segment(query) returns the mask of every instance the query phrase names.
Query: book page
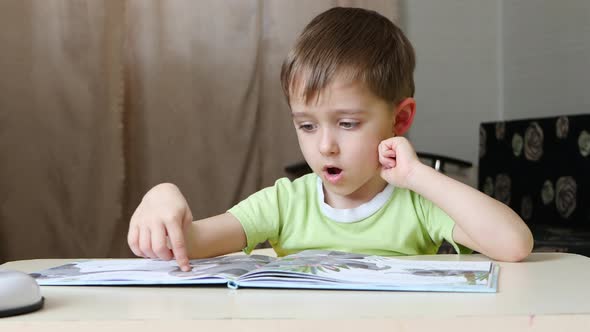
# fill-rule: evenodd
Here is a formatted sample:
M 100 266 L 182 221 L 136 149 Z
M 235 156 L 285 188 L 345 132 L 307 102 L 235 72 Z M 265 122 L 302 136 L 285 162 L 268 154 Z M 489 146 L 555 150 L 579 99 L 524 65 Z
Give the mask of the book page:
M 238 277 L 243 274 L 258 268 L 276 259 L 275 258 L 261 255 L 232 255 L 212 258 L 191 260 L 190 263 L 192 270 L 188 272 L 182 272 L 174 260 L 169 261 L 146 259 L 104 259 L 75 262 L 55 267 L 31 274 L 40 285 L 135 285 L 158 284 L 208 284 L 225 283 Z
M 362 284 L 389 287 L 446 285 L 451 286 L 487 286 L 492 268 L 492 262 L 456 261 L 431 261 L 409 260 L 332 251 L 325 251 L 311 250 L 284 257 L 256 271 L 246 274 L 239 278 L 239 282 L 244 285 L 251 281 L 264 281 L 273 283 L 282 281 L 297 283 L 297 282 Z

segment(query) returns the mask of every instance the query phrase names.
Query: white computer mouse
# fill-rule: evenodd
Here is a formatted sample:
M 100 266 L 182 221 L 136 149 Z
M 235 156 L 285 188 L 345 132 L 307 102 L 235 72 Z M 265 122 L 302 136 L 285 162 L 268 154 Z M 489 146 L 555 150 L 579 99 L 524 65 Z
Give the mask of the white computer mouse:
M 4 269 L 0 269 L 0 317 L 11 316 L 35 311 L 43 307 L 44 299 L 41 295 L 40 288 L 35 279 L 23 272 Z

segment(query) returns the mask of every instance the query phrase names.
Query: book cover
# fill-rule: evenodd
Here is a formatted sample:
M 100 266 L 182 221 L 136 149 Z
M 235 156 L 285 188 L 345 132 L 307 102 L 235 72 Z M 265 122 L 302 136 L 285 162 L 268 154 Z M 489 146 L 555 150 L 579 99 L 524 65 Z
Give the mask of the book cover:
M 181 271 L 175 261 L 168 261 L 144 259 L 104 259 L 79 261 L 55 267 L 31 274 L 41 286 L 54 285 L 66 286 L 95 285 L 174 285 L 225 284 L 231 288 L 286 288 L 309 289 L 374 290 L 405 291 L 467 292 L 497 292 L 499 265 L 490 261 L 431 261 L 395 258 L 331 251 L 308 250 L 280 258 L 261 255 L 231 255 L 205 259 L 190 260 L 192 269 L 188 272 Z

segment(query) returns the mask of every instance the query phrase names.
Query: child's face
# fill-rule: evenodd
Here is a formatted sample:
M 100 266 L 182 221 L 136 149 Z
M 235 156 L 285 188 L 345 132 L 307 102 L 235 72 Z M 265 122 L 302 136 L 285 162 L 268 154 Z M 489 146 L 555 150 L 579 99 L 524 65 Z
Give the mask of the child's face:
M 382 140 L 393 136 L 394 120 L 394 107 L 372 93 L 362 84 L 344 82 L 337 79 L 322 91 L 318 100 L 313 97 L 307 105 L 302 98 L 292 97 L 291 104 L 293 119 L 302 153 L 314 172 L 321 177 L 327 196 L 334 195 L 356 199 L 367 200 L 383 189 L 385 183 L 380 176 L 381 165 L 378 160 L 378 145 Z

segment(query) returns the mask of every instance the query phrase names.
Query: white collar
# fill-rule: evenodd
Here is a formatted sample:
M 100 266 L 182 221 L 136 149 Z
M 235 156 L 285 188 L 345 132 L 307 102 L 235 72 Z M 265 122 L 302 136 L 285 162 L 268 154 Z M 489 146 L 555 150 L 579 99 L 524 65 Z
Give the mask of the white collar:
M 363 220 L 376 212 L 387 203 L 394 190 L 394 185 L 389 184 L 379 193 L 369 201 L 364 203 L 357 207 L 348 209 L 337 209 L 330 206 L 326 203 L 323 191 L 323 184 L 319 176 L 317 179 L 317 189 L 320 209 L 325 216 L 339 223 L 354 223 Z

